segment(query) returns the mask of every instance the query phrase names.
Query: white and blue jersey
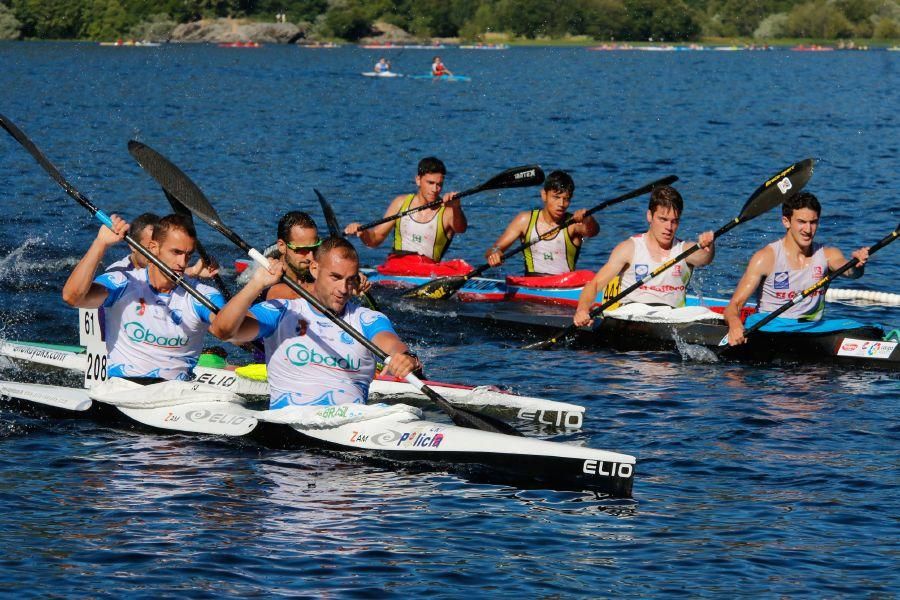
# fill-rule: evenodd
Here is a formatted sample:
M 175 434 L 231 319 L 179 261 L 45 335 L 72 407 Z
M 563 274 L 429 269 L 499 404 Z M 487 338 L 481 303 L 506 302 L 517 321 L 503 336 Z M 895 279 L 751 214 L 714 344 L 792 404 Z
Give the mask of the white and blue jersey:
M 109 362 L 108 375 L 112 377 L 156 377 L 168 380 L 188 380 L 203 348 L 204 338 L 211 320 L 211 312 L 196 301 L 180 286 L 168 293 L 160 293 L 151 286 L 148 280 L 148 270 L 144 268 L 139 270 L 106 272 L 93 280 L 108 289 L 109 293 L 104 305 L 104 329 Z M 218 306 L 222 306 L 225 302 L 216 288 L 189 280 L 192 286 Z
M 275 409 L 295 405 L 334 405 L 366 402 L 370 385 L 375 373 L 376 359 L 370 351 L 322 314 L 317 311 L 304 299 L 266 301 L 252 307 L 251 312 L 259 322 L 259 338 L 264 339 L 267 359 L 267 372 L 270 389 L 270 408 Z M 370 341 L 379 333 L 384 331 L 395 332 L 385 314 L 362 307 L 351 300 L 340 317 Z
M 107 273 L 119 271 L 120 272 L 133 270 L 137 268 L 132 262 L 130 254 L 117 261 L 109 265 L 103 272 Z

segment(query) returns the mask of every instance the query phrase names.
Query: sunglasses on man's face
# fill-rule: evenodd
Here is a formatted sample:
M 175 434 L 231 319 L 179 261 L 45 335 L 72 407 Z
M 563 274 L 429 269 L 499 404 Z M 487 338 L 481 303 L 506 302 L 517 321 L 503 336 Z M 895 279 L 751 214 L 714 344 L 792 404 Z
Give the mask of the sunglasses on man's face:
M 310 251 L 314 250 L 321 245 L 322 241 L 323 240 L 319 239 L 315 243 L 308 245 L 297 245 L 290 242 L 285 243 L 288 248 L 296 252 L 303 252 Z

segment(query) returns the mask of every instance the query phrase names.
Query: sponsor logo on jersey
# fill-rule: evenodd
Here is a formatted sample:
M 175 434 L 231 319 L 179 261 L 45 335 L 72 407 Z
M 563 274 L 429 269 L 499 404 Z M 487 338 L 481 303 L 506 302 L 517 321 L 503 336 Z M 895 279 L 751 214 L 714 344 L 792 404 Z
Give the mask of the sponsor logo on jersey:
M 354 339 L 346 332 L 342 332 L 340 336 L 340 341 L 344 343 L 344 344 L 351 345 L 354 343 Z
M 790 285 L 789 272 L 787 271 L 783 271 L 774 273 L 773 280 L 774 281 L 773 285 L 774 289 L 789 289 Z
M 817 279 L 821 279 L 823 276 L 823 270 L 821 266 L 815 266 L 813 270 L 814 277 Z
M 146 310 L 146 302 L 144 298 L 140 298 L 139 300 L 139 304 L 136 308 L 136 312 L 139 316 L 143 316 L 145 314 Z
M 169 312 L 169 316 L 172 322 L 176 325 L 181 325 L 183 321 L 182 313 L 183 312 L 177 309 L 173 309 Z
M 308 322 L 303 319 L 299 319 L 296 326 L 295 331 L 296 335 L 299 337 L 306 335 L 308 328 Z
M 364 326 L 370 326 L 374 324 L 380 317 L 381 319 L 381 314 L 373 311 L 365 311 L 360 316 L 360 323 Z
M 327 354 L 322 354 L 317 348 L 309 348 L 305 345 L 300 343 L 290 345 L 286 350 L 286 354 L 289 361 L 296 366 L 303 367 L 309 365 L 319 366 L 347 372 L 359 372 L 360 370 L 362 359 L 358 358 L 354 359 L 349 353 L 345 356 L 338 356 Z
M 180 335 L 170 336 L 169 337 L 156 334 L 148 329 L 142 324 L 138 322 L 127 322 L 123 328 L 127 337 L 134 342 L 150 345 L 163 348 L 179 348 L 188 345 L 188 340 Z
M 634 267 L 635 276 L 637 279 L 641 279 L 648 275 L 649 271 L 649 266 L 645 264 L 635 264 Z

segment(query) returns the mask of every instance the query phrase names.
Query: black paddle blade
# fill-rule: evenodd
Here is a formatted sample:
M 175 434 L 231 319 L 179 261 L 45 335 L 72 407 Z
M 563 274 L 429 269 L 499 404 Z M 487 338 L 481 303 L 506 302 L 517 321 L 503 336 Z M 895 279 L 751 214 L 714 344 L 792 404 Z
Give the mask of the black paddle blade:
M 810 158 L 794 164 L 775 175 L 755 190 L 743 207 L 739 219 L 743 221 L 747 221 L 768 211 L 800 191 L 812 177 L 815 161 Z
M 415 288 L 404 294 L 403 297 L 408 298 L 425 298 L 433 300 L 438 300 L 450 297 L 466 283 L 467 278 L 463 276 L 449 276 L 430 281 Z
M 536 165 L 528 165 L 509 169 L 495 176 L 477 188 L 478 191 L 509 188 L 536 186 L 544 182 L 545 176 L 540 166 Z
M 147 172 L 160 184 L 162 188 L 193 213 L 212 226 L 221 225 L 221 219 L 197 185 L 175 165 L 161 154 L 141 142 L 130 140 L 128 144 L 128 150 L 142 168 Z
M 314 192 L 317 196 L 319 202 L 321 206 L 328 228 L 330 236 L 335 237 L 343 237 L 343 232 L 335 213 L 330 205 L 324 197 L 318 190 L 314 188 Z

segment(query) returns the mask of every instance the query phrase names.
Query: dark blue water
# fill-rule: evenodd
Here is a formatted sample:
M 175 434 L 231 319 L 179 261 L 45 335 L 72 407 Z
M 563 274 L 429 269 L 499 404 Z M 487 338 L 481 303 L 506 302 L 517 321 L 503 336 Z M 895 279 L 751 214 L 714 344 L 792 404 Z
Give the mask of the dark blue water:
M 413 310 L 391 314 L 435 375 L 450 381 L 504 384 L 522 393 L 586 405 L 585 430 L 556 438 L 634 454 L 638 465 L 633 501 L 475 484 L 448 475 L 397 473 L 304 452 L 263 451 L 215 440 L 120 431 L 89 422 L 33 418 L 0 408 L 0 590 L 40 596 L 439 596 L 783 595 L 888 597 L 899 589 L 900 383 L 896 375 L 812 366 L 764 368 L 698 363 L 663 354 L 517 350 L 448 320 L 440 330 L 423 326 Z M 409 190 L 417 159 L 434 153 L 448 162 L 450 189 L 467 188 L 514 164 L 570 169 L 577 183 L 576 206 L 588 206 L 673 172 L 687 203 L 681 233 L 687 237 L 726 224 L 756 187 L 784 166 L 810 156 L 821 159 L 809 187 L 825 204 L 820 238 L 845 250 L 875 242 L 896 226 L 897 161 L 900 144 L 900 57 L 895 53 L 596 53 L 578 49 L 516 49 L 505 52 L 441 51 L 451 70 L 474 78 L 466 85 L 362 78 L 379 55 L 359 49 L 320 50 L 280 47 L 242 50 L 211 47 L 101 48 L 92 44 L 0 44 L 0 111 L 27 132 L 74 185 L 108 213 L 167 212 L 165 198 L 125 151 L 134 137 L 169 156 L 200 184 L 223 217 L 258 247 L 273 239 L 275 220 L 289 208 L 318 212 L 313 187 L 330 199 L 344 222 L 378 218 L 391 197 Z M 0 333 L 7 338 L 76 343 L 75 315 L 59 299 L 61 284 L 96 232 L 96 224 L 6 135 L 0 141 Z M 750 254 L 783 230 L 772 212 L 721 238 L 715 264 L 695 277 L 695 290 L 711 296 L 729 296 Z M 466 199 L 470 228 L 450 252 L 476 263 L 514 213 L 536 203 L 536 190 L 518 190 Z M 586 246 L 580 265 L 596 268 L 616 242 L 644 226 L 644 198 L 601 213 L 602 234 Z M 874 258 L 862 280 L 845 285 L 898 293 L 900 246 L 889 246 Z M 830 305 L 828 313 L 898 327 L 898 308 Z M 408 73 L 426 72 L 431 52 L 394 52 L 395 69 Z M 239 255 L 211 230 L 200 230 L 205 242 L 226 263 Z M 364 249 L 364 262 L 379 263 L 383 252 Z M 5 379 L 35 375 L 5 368 Z

